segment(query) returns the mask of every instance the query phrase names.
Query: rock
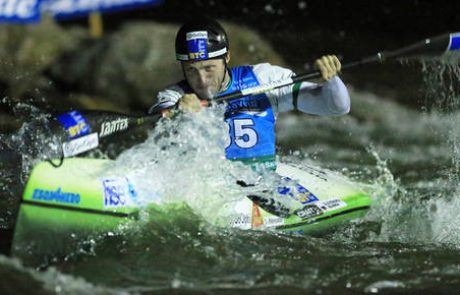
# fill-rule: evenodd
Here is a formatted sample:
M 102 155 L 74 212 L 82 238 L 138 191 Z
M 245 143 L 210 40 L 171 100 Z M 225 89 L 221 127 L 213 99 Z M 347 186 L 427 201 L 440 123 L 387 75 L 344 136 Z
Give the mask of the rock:
M 44 18 L 40 24 L 27 26 L 9 25 L 4 25 L 0 26 L 0 81 L 7 85 L 3 91 L 2 95 L 10 96 L 16 100 L 27 95 L 40 90 L 50 88 L 49 80 L 44 75 L 45 70 L 53 64 L 62 53 L 77 48 L 79 43 L 84 35 L 80 29 L 64 29 L 57 25 L 50 19 Z
M 61 58 L 59 62 L 52 67 L 50 73 L 55 80 L 71 89 L 76 89 L 104 99 L 125 109 L 141 109 L 145 110 L 155 102 L 156 93 L 168 85 L 182 79 L 182 74 L 180 65 L 175 59 L 174 41 L 179 25 L 155 23 L 153 22 L 126 23 L 119 31 L 106 36 L 102 40 L 83 43 L 83 47 Z M 285 65 L 281 57 L 273 50 L 269 44 L 253 31 L 235 24 L 223 23 L 223 25 L 228 31 L 232 53 L 231 58 L 231 65 L 250 64 L 261 62 L 270 62 L 276 64 Z

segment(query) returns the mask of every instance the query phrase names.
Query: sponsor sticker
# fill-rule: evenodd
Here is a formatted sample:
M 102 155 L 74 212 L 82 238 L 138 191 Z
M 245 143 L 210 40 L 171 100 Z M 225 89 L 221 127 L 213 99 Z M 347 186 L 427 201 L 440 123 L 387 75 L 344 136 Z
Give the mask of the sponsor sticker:
M 57 116 L 57 120 L 61 123 L 68 133 L 71 139 L 72 139 L 89 134 L 91 131 L 91 129 L 85 118 L 77 111 L 73 111 Z
M 252 223 L 252 203 L 250 203 L 245 200 L 241 200 L 235 203 L 234 203 L 231 209 L 232 214 L 229 217 L 229 223 L 230 227 L 242 229 L 251 229 Z
M 331 200 L 319 201 L 315 203 L 319 208 L 320 208 L 325 211 L 330 211 L 346 207 L 347 205 L 345 202 L 339 199 L 329 199 Z
M 315 204 L 309 204 L 300 209 L 296 210 L 294 213 L 298 216 L 303 219 L 306 219 L 318 216 L 323 214 L 324 213 L 322 209 L 321 209 Z
M 269 217 L 264 217 L 264 223 L 266 227 L 272 227 L 282 225 L 284 224 L 284 218 L 275 216 L 267 216 Z
M 207 59 L 208 57 L 208 35 L 207 31 L 193 31 L 195 32 L 190 32 L 186 34 L 187 47 L 189 55 L 189 59 L 192 60 L 200 60 Z
M 308 167 L 307 165 L 304 170 L 308 173 L 326 182 L 328 181 L 328 178 L 326 172 L 316 169 L 312 167 Z
M 54 203 L 73 204 L 79 205 L 80 201 L 80 195 L 76 193 L 62 191 L 61 187 L 58 187 L 57 189 L 53 191 L 40 189 L 35 189 L 33 192 L 32 196 L 32 200 L 34 200 Z
M 288 85 L 293 83 L 293 82 L 292 78 L 289 78 L 285 79 L 271 82 L 266 84 L 244 89 L 241 90 L 242 95 L 246 96 L 247 95 L 252 95 L 257 94 L 264 93 L 277 88 L 280 87 Z
M 318 216 L 323 214 L 326 212 L 346 207 L 347 205 L 345 202 L 339 199 L 331 199 L 323 201 L 318 201 L 311 204 L 309 204 L 302 208 L 295 211 L 294 213 L 298 216 L 303 219 L 306 219 Z
M 117 177 L 115 178 L 107 178 L 102 180 L 103 189 L 104 193 L 104 204 L 103 204 L 105 208 L 113 207 L 117 207 L 132 206 L 136 202 L 137 194 L 133 186 L 126 177 Z
M 292 187 L 284 186 L 282 186 L 278 187 L 278 193 L 282 195 L 287 195 L 297 200 L 302 204 L 306 204 L 318 201 L 319 199 L 311 192 L 306 188 L 300 184 L 296 182 L 294 186 L 295 186 L 295 191 L 293 191 Z M 292 180 L 288 177 L 284 177 L 283 179 L 288 181 Z
M 98 138 L 98 134 L 96 133 L 91 133 L 91 134 L 77 138 L 68 142 L 63 143 L 62 147 L 63 151 L 64 157 L 70 157 L 90 150 L 96 148 L 99 144 Z
M 114 133 L 118 132 L 129 129 L 128 128 L 128 119 L 126 118 L 119 118 L 116 120 L 107 122 L 103 122 L 101 125 L 100 137 L 104 137 Z
M 235 216 L 230 220 L 230 226 L 234 228 L 246 229 L 250 229 L 251 227 L 251 216 L 250 216 L 246 214 L 239 214 Z

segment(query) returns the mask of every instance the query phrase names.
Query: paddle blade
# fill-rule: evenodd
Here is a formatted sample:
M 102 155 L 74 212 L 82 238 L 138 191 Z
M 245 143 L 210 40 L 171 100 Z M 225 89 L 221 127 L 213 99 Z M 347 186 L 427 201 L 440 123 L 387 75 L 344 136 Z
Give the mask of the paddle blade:
M 141 125 L 146 125 L 151 124 L 152 126 L 162 117 L 160 113 L 142 117 L 129 116 L 124 114 L 96 111 L 86 111 L 82 112 L 76 111 L 72 111 L 55 117 L 57 120 L 66 131 L 69 139 L 71 140 L 94 133 L 97 133 L 100 138 L 118 134 L 131 130 Z
M 457 33 L 451 33 L 450 36 L 450 40 L 449 45 L 447 51 L 460 51 L 460 32 L 455 32 Z
M 460 31 L 455 33 L 450 33 L 430 38 L 425 39 L 419 42 L 402 48 L 397 50 L 380 53 L 383 59 L 396 58 L 423 57 L 427 57 L 440 56 L 451 52 L 460 51 Z

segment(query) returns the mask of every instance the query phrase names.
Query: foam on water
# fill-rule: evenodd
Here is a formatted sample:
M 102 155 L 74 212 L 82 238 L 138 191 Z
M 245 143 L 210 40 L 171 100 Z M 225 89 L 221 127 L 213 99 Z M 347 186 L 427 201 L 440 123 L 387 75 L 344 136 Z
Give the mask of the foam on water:
M 193 114 L 180 114 L 173 120 L 163 120 L 151 131 L 147 140 L 143 143 L 122 153 L 117 159 L 114 166 L 109 167 L 108 172 L 124 174 L 132 181 L 138 192 L 139 199 L 143 204 L 156 203 L 166 204 L 184 202 L 205 219 L 210 220 L 229 214 L 238 203 L 252 190 L 263 190 L 269 187 L 273 190 L 276 186 L 273 179 L 266 177 L 262 179 L 250 168 L 240 163 L 226 160 L 224 153 L 224 147 L 228 136 L 223 119 L 224 106 L 215 106 Z M 256 187 L 243 188 L 236 183 L 239 179 L 249 183 L 258 183 Z
M 352 93 L 354 115 L 340 118 L 316 118 L 287 115 L 278 124 L 282 160 L 302 165 L 313 165 L 338 171 L 363 184 L 363 189 L 372 193 L 374 203 L 369 214 L 363 219 L 341 227 L 327 239 L 259 232 L 230 230 L 209 226 L 203 221 L 222 213 L 223 208 L 230 207 L 247 194 L 247 189 L 234 185 L 237 179 L 260 183 L 262 187 L 277 187 L 270 177 L 261 179 L 250 169 L 242 164 L 225 160 L 223 151 L 227 135 L 221 107 L 213 107 L 196 114 L 181 114 L 174 120 L 164 120 L 152 130 L 145 142 L 122 153 L 108 170 L 111 174 L 126 175 L 134 184 L 143 203 L 155 202 L 165 204 L 186 203 L 186 209 L 177 208 L 162 212 L 146 208 L 139 226 L 129 225 L 117 232 L 85 240 L 58 267 L 36 272 L 9 258 L 0 257 L 0 264 L 7 273 L 19 274 L 23 280 L 38 283 L 45 293 L 112 294 L 127 292 L 151 293 L 160 290 L 213 290 L 246 288 L 255 292 L 264 287 L 284 289 L 286 285 L 311 290 L 335 284 L 342 291 L 343 287 L 372 292 L 388 289 L 418 290 L 433 283 L 432 278 L 450 279 L 458 275 L 458 266 L 454 262 L 446 266 L 445 252 L 456 259 L 460 237 L 458 212 L 460 208 L 459 161 L 459 135 L 460 113 L 456 110 L 418 113 L 384 101 L 372 94 Z M 101 272 L 93 277 L 94 270 Z M 112 281 L 117 289 L 110 288 Z
M 19 260 L 10 258 L 0 255 L 0 262 L 1 268 L 0 273 L 2 276 L 2 285 L 0 288 L 1 294 L 26 294 L 32 292 L 36 294 L 84 294 L 107 295 L 126 295 L 130 293 L 123 290 L 114 289 L 104 286 L 97 286 L 81 278 L 61 273 L 53 267 L 48 268 L 46 271 L 38 272 L 31 268 L 23 266 Z M 21 287 L 24 282 L 18 281 L 19 277 L 27 278 L 28 283 Z

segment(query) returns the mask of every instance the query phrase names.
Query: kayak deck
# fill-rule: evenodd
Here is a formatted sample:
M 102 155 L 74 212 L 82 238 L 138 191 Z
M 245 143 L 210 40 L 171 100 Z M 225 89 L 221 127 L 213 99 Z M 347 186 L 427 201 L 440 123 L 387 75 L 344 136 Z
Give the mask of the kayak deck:
M 98 159 L 74 158 L 65 160 L 61 167 L 56 168 L 44 161 L 35 166 L 28 181 L 23 195 L 15 229 L 12 248 L 13 255 L 29 260 L 37 253 L 66 253 L 66 249 L 74 247 L 77 240 L 88 236 L 101 234 L 116 230 L 121 225 L 127 222 L 136 220 L 140 211 L 135 188 L 126 176 L 104 176 L 111 161 Z M 295 213 L 285 218 L 271 214 L 255 204 L 249 198 L 243 197 L 221 216 L 214 219 L 217 226 L 226 226 L 243 229 L 272 229 L 284 232 L 303 233 L 322 231 L 330 229 L 346 220 L 362 217 L 371 206 L 371 198 L 354 184 L 335 174 L 312 167 L 300 169 L 284 164 L 279 164 L 277 171 L 280 175 L 295 179 L 303 190 L 304 203 Z M 150 204 L 149 206 L 161 208 L 159 204 Z

